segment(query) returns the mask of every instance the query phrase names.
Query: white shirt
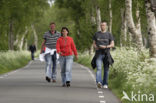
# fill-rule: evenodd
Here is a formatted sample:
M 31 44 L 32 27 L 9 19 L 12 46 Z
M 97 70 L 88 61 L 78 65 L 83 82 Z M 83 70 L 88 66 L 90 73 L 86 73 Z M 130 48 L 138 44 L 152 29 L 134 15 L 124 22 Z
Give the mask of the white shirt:
M 47 47 L 45 49 L 45 54 L 44 52 L 45 55 L 49 53 L 51 54 L 49 55 L 54 55 L 54 52 L 56 52 L 56 49 L 51 49 Z M 56 58 L 58 59 L 59 58 L 59 54 L 57 52 L 56 54 Z
M 44 56 L 45 58 L 45 55 L 50 53 L 50 55 L 54 55 L 54 52 L 56 52 L 56 49 L 51 49 L 47 47 L 45 48 L 45 52 L 41 54 L 40 53 L 39 59 L 40 57 L 40 61 L 45 61 Z M 59 59 L 59 55 L 60 54 L 56 53 L 56 59 Z

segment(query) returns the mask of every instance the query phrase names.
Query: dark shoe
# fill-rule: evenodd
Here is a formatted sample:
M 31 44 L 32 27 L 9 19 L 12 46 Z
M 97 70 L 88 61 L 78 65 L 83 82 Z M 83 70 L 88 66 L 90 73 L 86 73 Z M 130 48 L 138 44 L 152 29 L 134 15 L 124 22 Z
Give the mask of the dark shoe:
M 67 81 L 66 84 L 67 87 L 70 87 L 70 81 Z
M 56 80 L 51 81 L 54 83 L 56 83 Z
M 50 78 L 46 76 L 46 80 L 47 82 L 51 82 L 51 79 Z

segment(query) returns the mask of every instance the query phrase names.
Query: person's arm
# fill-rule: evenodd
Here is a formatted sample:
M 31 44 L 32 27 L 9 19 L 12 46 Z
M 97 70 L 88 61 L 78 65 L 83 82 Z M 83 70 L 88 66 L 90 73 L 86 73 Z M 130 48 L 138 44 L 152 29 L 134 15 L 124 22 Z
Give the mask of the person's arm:
M 72 51 L 73 51 L 77 61 L 78 58 L 78 55 L 76 47 L 74 42 L 73 39 L 71 39 L 72 43 L 71 44 Z
M 56 47 L 57 53 L 61 55 L 60 42 L 59 38 L 56 43 Z
M 97 45 L 96 46 L 96 42 L 97 41 L 93 40 L 93 46 L 97 51 L 99 49 Z
M 114 46 L 114 41 L 111 41 L 110 45 L 106 46 L 106 48 L 113 48 Z
M 114 41 L 111 41 L 110 45 L 104 46 L 100 46 L 101 49 L 112 48 L 114 47 Z
M 40 54 L 41 54 L 44 49 L 45 45 L 45 39 L 42 43 Z

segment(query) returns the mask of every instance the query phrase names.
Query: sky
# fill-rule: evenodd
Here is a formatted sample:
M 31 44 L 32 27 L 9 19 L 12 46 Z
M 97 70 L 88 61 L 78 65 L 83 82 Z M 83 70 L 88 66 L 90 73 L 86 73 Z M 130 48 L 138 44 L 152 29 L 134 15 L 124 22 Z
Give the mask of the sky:
M 52 6 L 53 3 L 54 5 L 54 1 L 56 0 L 48 0 L 49 5 Z

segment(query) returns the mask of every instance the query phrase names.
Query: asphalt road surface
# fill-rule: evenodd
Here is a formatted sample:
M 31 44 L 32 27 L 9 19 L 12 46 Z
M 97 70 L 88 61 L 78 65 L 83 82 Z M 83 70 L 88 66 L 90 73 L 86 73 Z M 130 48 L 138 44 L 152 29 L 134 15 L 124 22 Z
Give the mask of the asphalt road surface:
M 60 67 L 58 64 L 57 73 L 57 82 L 55 83 L 50 82 L 50 83 L 46 82 L 45 77 L 45 63 L 38 60 L 34 60 L 36 61 L 30 61 L 28 65 L 22 68 L 3 75 L 0 75 L 0 103 L 120 103 L 120 102 L 116 96 L 108 89 L 99 89 L 96 87 L 95 80 L 95 76 L 93 72 L 92 74 L 92 71 L 85 67 L 79 64 L 75 63 L 73 65 L 72 74 L 72 78 L 71 87 L 67 88 L 68 87 L 62 87 L 61 80 L 60 71 Z

